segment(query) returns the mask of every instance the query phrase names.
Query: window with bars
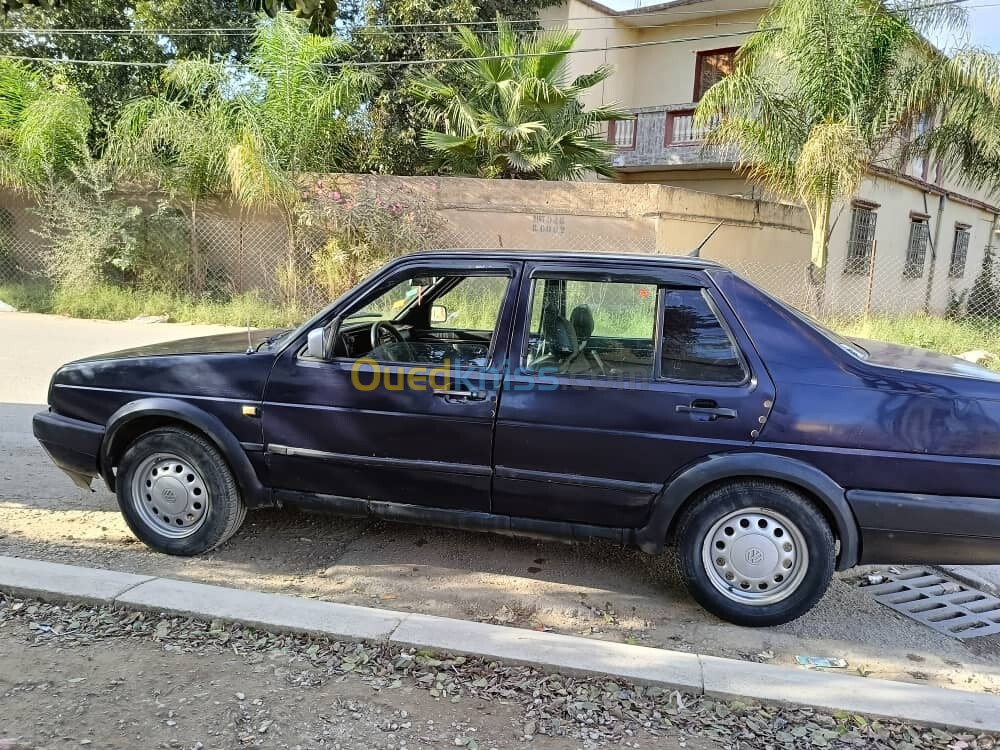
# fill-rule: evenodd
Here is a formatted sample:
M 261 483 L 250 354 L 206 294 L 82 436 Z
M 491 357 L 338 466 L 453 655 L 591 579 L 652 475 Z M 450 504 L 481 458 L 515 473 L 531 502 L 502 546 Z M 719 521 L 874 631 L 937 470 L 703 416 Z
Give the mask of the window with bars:
M 962 278 L 965 274 L 970 236 L 970 228 L 966 225 L 956 225 L 953 247 L 949 269 L 949 277 L 954 278 Z
M 923 276 L 929 239 L 929 228 L 927 220 L 922 218 L 911 218 L 909 239 L 903 271 L 904 278 L 918 278 Z
M 852 209 L 852 219 L 846 260 L 844 270 L 845 274 L 865 274 L 869 272 L 872 260 L 877 214 L 874 206 L 860 204 L 855 204 Z
M 699 101 L 707 90 L 713 85 L 733 72 L 735 58 L 738 48 L 723 48 L 725 49 L 707 50 L 697 52 L 696 63 L 694 97 L 695 102 Z

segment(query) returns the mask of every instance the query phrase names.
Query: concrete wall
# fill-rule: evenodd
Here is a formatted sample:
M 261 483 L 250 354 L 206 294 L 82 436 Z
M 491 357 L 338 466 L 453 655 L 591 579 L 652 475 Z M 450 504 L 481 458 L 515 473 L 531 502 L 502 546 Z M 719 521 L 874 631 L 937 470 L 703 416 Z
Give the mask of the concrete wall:
M 755 29 L 761 15 L 761 10 L 724 12 L 706 17 L 675 16 L 673 23 L 658 24 L 637 16 L 627 23 L 617 16 L 609 15 L 579 0 L 569 0 L 561 5 L 543 9 L 540 14 L 543 26 L 549 28 L 567 27 L 580 30 L 580 36 L 576 46 L 583 49 L 605 48 L 600 51 L 570 55 L 570 77 L 591 71 L 603 64 L 615 65 L 616 73 L 604 86 L 591 93 L 584 101 L 588 106 L 618 102 L 629 108 L 688 103 L 693 101 L 696 57 L 698 51 L 740 46 L 746 37 L 743 33 Z M 649 45 L 623 49 L 614 48 L 630 44 Z
M 755 29 L 762 11 L 745 11 L 737 13 L 722 13 L 706 18 L 699 18 L 640 30 L 638 41 L 651 45 L 624 51 L 632 53 L 636 78 L 630 107 L 641 107 L 692 102 L 694 93 L 696 53 L 700 51 L 740 46 L 748 37 L 735 34 Z M 658 42 L 671 42 L 662 44 L 652 44 Z M 734 36 L 718 36 L 724 34 Z
M 808 223 L 803 209 L 654 184 L 626 184 L 583 182 L 492 181 L 460 178 L 400 177 L 345 175 L 331 178 L 345 194 L 363 191 L 406 203 L 419 201 L 446 221 L 445 238 L 462 247 L 487 247 L 685 254 L 721 220 L 726 224 L 707 246 L 704 256 L 734 263 L 800 263 L 808 259 L 809 244 Z
M 650 183 L 641 184 L 498 181 L 457 178 L 328 175 L 326 185 L 354 198 L 419 207 L 437 217 L 439 226 L 427 234 L 424 248 L 492 248 L 685 255 L 721 221 L 725 223 L 702 250 L 702 257 L 721 261 L 793 304 L 809 307 L 809 286 L 806 280 L 811 238 L 807 214 L 800 207 Z M 952 292 L 958 293 L 970 287 L 979 271 L 994 215 L 948 197 L 942 214 L 938 209 L 938 197 L 924 192 L 891 180 L 871 178 L 858 196 L 878 204 L 877 245 L 871 312 L 897 312 L 923 309 L 931 263 L 930 252 L 924 276 L 913 280 L 903 276 L 911 210 L 929 214 L 932 236 L 941 218 L 930 303 L 932 311 L 944 312 Z M 285 229 L 278 214 L 244 215 L 232 204 L 205 205 L 198 231 L 206 261 L 234 292 L 260 288 L 268 296 L 277 296 L 276 270 L 287 252 Z M 826 311 L 850 317 L 865 313 L 870 278 L 843 273 L 850 227 L 850 205 L 839 210 L 831 241 Z M 0 205 L 13 215 L 13 250 L 21 270 L 39 271 L 46 251 L 31 230 L 38 225 L 24 198 L 0 193 Z M 966 273 L 960 280 L 948 278 L 955 222 L 972 226 Z M 710 188 L 729 189 L 734 181 L 707 175 Z M 301 269 L 308 270 L 310 249 L 303 249 Z M 312 237 L 315 248 L 321 247 L 326 237 Z M 136 203 L 150 202 L 147 196 L 136 196 Z
M 579 49 L 597 49 L 601 51 L 576 53 L 569 56 L 569 78 L 593 71 L 604 64 L 615 65 L 615 75 L 603 84 L 589 91 L 582 99 L 586 107 L 618 103 L 631 108 L 634 99 L 635 61 L 632 49 L 608 49 L 639 41 L 637 31 L 618 20 L 579 0 L 569 0 L 561 5 L 545 8 L 539 13 L 544 28 L 568 28 L 581 30 L 575 47 Z

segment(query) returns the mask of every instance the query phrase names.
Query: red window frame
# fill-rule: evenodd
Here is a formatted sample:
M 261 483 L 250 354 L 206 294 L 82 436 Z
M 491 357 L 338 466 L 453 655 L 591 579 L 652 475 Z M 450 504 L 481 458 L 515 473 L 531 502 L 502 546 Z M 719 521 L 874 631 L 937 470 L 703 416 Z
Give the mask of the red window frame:
M 627 146 L 620 145 L 616 143 L 616 137 L 618 122 L 613 120 L 608 123 L 607 134 L 607 139 L 608 143 L 614 146 L 617 150 L 628 151 L 635 150 L 637 141 L 638 123 L 638 119 L 630 120 L 633 124 L 631 144 Z
M 700 50 L 696 52 L 696 60 L 694 82 L 692 101 L 699 102 L 705 91 L 699 91 L 701 82 L 703 66 L 705 57 L 727 53 L 734 56 L 740 47 L 726 47 L 708 50 Z
M 673 127 L 673 121 L 679 116 L 694 116 L 695 109 L 685 109 L 683 110 L 671 110 L 666 113 L 664 140 L 664 146 L 674 146 L 693 145 L 702 142 L 699 139 L 675 141 L 672 139 Z

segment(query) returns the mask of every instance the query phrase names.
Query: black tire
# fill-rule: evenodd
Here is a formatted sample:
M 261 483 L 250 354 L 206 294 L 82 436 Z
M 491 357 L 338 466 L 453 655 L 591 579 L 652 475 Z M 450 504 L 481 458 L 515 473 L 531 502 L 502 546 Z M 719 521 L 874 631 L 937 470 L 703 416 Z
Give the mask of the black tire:
M 787 486 L 766 481 L 742 480 L 716 487 L 692 504 L 679 519 L 675 539 L 681 574 L 693 598 L 708 611 L 723 619 L 738 625 L 756 627 L 779 625 L 796 619 L 811 609 L 827 591 L 835 566 L 835 541 L 826 519 L 810 500 Z M 734 584 L 728 586 L 729 593 L 725 594 L 718 587 L 725 584 L 732 565 L 748 570 L 743 564 L 754 565 L 758 558 L 772 559 L 760 552 L 779 533 L 783 535 L 782 544 L 793 536 L 782 529 L 780 521 L 756 531 L 750 524 L 745 531 L 735 530 L 747 536 L 736 540 L 748 550 L 740 555 L 734 542 L 729 553 L 716 553 L 714 544 L 705 549 L 706 539 L 711 532 L 714 538 L 722 538 L 734 530 L 727 524 L 715 526 L 734 513 L 734 526 L 746 519 L 742 513 L 755 513 L 760 508 L 763 516 L 773 513 L 778 520 L 782 517 L 794 526 L 808 553 L 808 558 L 796 557 L 795 582 L 790 577 L 786 580 L 780 567 L 775 568 L 779 574 L 758 584 L 747 584 L 749 591 L 742 591 Z M 777 601 L 748 601 L 745 597 L 785 596 Z M 706 571 L 705 556 L 712 556 L 710 563 L 722 566 L 718 571 Z M 780 555 L 783 548 L 775 543 L 775 554 Z M 770 582 L 772 591 L 756 591 L 757 586 L 765 590 Z M 772 589 L 784 586 L 779 594 Z M 734 601 L 734 597 L 744 597 L 742 601 Z
M 168 554 L 182 556 L 194 556 L 217 548 L 237 532 L 246 517 L 246 507 L 241 498 L 239 488 L 224 458 L 215 446 L 201 435 L 179 428 L 165 427 L 143 434 L 130 445 L 120 461 L 116 478 L 116 493 L 119 506 L 128 526 L 141 541 L 153 549 Z M 134 497 L 133 482 L 137 470 L 160 454 L 177 456 L 195 468 L 203 482 L 208 499 L 199 527 L 188 536 L 173 539 L 163 533 L 152 523 L 135 507 L 144 500 L 140 497 Z

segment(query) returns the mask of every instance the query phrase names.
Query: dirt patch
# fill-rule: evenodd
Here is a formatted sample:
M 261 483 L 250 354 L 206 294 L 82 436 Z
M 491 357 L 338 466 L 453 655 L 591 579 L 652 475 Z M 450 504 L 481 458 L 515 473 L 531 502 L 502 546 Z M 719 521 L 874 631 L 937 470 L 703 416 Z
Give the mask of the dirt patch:
M 852 716 L 731 701 L 715 701 L 679 692 L 638 686 L 614 680 L 570 678 L 490 661 L 299 636 L 274 634 L 221 623 L 151 615 L 119 608 L 53 604 L 0 596 L 0 738 L 17 739 L 24 747 L 171 748 L 373 748 L 395 750 L 437 745 L 479 750 L 532 746 L 544 750 L 580 747 L 780 748 L 873 747 L 908 749 L 990 750 L 998 743 L 994 736 L 962 734 Z

